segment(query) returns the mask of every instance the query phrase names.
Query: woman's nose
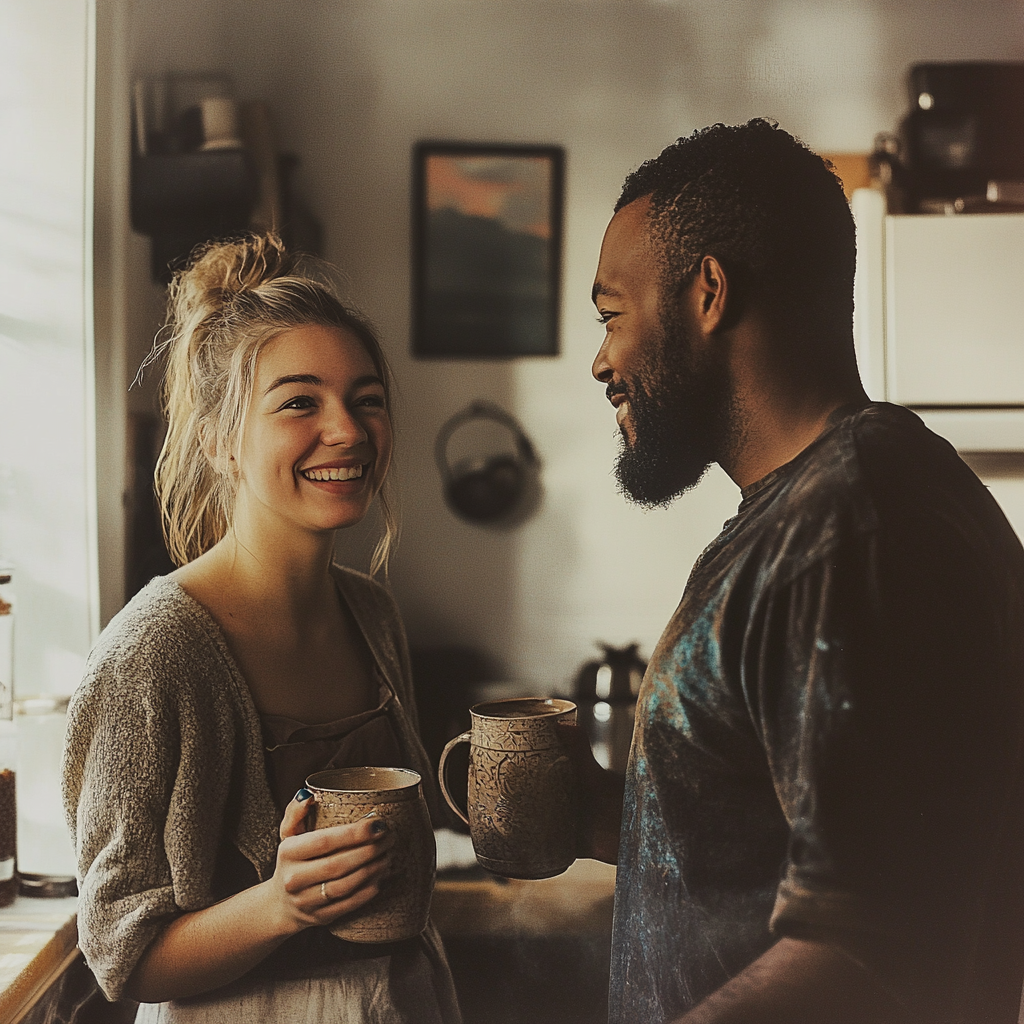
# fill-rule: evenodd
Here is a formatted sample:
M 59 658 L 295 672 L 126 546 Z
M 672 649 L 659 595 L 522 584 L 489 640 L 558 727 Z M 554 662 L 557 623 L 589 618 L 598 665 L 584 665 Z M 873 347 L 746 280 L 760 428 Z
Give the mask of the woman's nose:
M 368 433 L 362 423 L 346 406 L 339 404 L 330 406 L 326 411 L 321 434 L 322 442 L 326 445 L 343 445 L 351 447 L 363 442 L 368 439 Z

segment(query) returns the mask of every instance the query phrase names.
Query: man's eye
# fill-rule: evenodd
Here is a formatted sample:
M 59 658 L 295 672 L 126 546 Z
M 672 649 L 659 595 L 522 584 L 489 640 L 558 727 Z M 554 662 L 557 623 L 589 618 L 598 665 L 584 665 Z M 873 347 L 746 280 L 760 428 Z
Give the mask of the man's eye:
M 597 317 L 597 322 L 601 324 L 606 324 L 613 318 L 618 315 L 616 312 L 610 311 L 600 311 Z

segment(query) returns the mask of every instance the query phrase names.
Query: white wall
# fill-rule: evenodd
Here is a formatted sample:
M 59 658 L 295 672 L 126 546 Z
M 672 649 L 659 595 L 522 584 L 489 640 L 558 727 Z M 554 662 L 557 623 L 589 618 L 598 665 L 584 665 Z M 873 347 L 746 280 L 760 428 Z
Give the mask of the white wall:
M 96 588 L 93 448 L 91 290 L 85 286 L 91 275 L 91 165 L 90 4 L 85 0 L 34 0 L 3 5 L 0 39 L 0 331 L 0 551 L 17 566 L 15 695 L 70 694 L 77 684 L 99 618 Z
M 303 156 L 302 187 L 326 228 L 328 255 L 348 273 L 352 297 L 383 329 L 401 387 L 398 479 L 406 526 L 391 577 L 414 642 L 477 644 L 497 660 L 504 675 L 545 691 L 564 689 L 597 638 L 617 643 L 639 640 L 648 654 L 680 594 L 692 561 L 736 507 L 737 491 L 718 469 L 668 511 L 642 514 L 617 496 L 610 473 L 615 450 L 613 416 L 588 368 L 601 338 L 588 297 L 602 233 L 624 174 L 675 138 L 709 122 L 770 115 L 820 150 L 867 151 L 877 130 L 892 129 L 905 107 L 902 76 L 915 59 L 1024 58 L 1024 6 L 1004 0 L 913 0 L 909 2 L 746 0 L 709 4 L 688 0 L 475 0 L 305 0 L 303 4 L 231 0 L 215 10 L 197 0 L 139 0 L 133 5 L 130 64 L 151 70 L 232 69 L 241 95 L 267 99 L 275 111 L 282 144 Z M 561 356 L 501 363 L 413 360 L 409 355 L 409 179 L 411 146 L 421 138 L 559 143 L 568 151 Z M 476 397 L 495 399 L 519 416 L 544 460 L 545 501 L 537 517 L 517 532 L 496 533 L 460 524 L 444 508 L 431 450 L 436 431 L 449 415 Z M 1002 494 L 1022 495 L 1012 480 L 999 483 Z M 355 558 L 365 557 L 365 537 L 350 545 Z

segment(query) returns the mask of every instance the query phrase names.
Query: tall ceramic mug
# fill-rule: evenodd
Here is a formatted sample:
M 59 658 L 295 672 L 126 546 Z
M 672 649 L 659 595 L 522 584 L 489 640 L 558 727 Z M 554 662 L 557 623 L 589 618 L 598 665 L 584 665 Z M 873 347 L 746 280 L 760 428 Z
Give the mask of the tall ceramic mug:
M 575 784 L 573 768 L 559 736 L 558 721 L 576 723 L 576 706 L 570 701 L 553 698 L 518 698 L 480 703 L 471 708 L 471 729 L 447 743 L 438 768 L 442 791 L 449 805 L 469 826 L 477 861 L 488 870 L 507 877 L 534 879 L 560 874 L 575 860 L 577 843 Z M 453 748 L 460 743 L 469 743 L 468 807 L 465 813 L 454 801 L 447 783 L 447 760 Z
M 337 937 L 354 942 L 381 943 L 400 941 L 420 934 L 427 925 L 436 867 L 436 850 L 432 827 L 422 791 L 420 774 L 407 769 L 386 767 L 357 767 L 326 770 L 309 776 L 305 785 L 313 794 L 308 818 L 311 828 L 323 828 L 353 822 L 373 812 L 382 818 L 395 838 L 389 858 L 389 869 L 378 894 L 366 905 L 338 920 L 329 930 Z

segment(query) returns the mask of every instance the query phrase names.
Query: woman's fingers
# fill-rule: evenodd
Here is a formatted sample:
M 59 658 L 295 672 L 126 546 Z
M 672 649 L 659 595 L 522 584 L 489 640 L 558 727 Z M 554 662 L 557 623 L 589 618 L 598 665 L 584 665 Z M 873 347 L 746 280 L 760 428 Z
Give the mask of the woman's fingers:
M 322 882 L 341 879 L 359 872 L 368 865 L 379 860 L 385 861 L 394 841 L 392 837 L 384 836 L 357 846 L 346 847 L 311 857 L 296 857 L 291 855 L 295 847 L 303 844 L 296 843 L 282 844 L 279 850 L 279 864 L 285 888 L 290 894 L 297 895 L 307 889 L 317 887 Z M 304 840 L 310 836 L 297 837 Z
M 295 796 L 289 803 L 285 809 L 279 832 L 281 839 L 302 834 L 307 831 L 307 817 L 310 806 L 309 802 L 312 797 L 312 793 L 303 787 L 299 789 Z
M 282 839 L 278 849 L 274 883 L 292 920 L 304 927 L 313 924 L 327 924 L 367 903 L 377 894 L 388 867 L 388 854 L 395 842 L 384 819 L 374 814 L 347 824 L 307 831 L 308 798 L 301 789 L 286 809 L 281 828 Z
M 341 878 L 324 881 L 307 891 L 306 896 L 310 902 L 308 911 L 318 924 L 326 924 L 365 905 L 379 893 L 387 873 L 387 862 L 385 858 L 380 858 Z
M 295 812 L 297 801 L 293 800 L 286 809 L 281 828 L 282 832 L 282 847 L 287 846 L 288 854 L 297 859 L 308 859 L 325 856 L 334 852 L 376 842 L 386 833 L 387 827 L 385 820 L 374 814 L 347 824 L 328 827 L 307 832 L 304 827 L 285 836 L 285 826 Z M 298 804 L 298 815 L 304 819 L 305 812 L 301 811 L 302 804 Z

